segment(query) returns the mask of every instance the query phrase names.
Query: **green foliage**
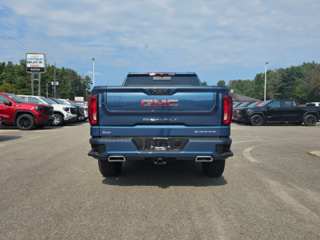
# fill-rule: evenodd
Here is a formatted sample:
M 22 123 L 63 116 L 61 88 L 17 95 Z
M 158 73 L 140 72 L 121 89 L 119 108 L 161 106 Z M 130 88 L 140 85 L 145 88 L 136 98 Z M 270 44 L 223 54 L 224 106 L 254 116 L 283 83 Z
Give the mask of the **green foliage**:
M 226 82 L 223 80 L 219 80 L 217 84 L 219 86 L 226 86 Z
M 7 83 L 0 85 L 0 92 L 10 93 L 19 94 L 20 94 L 20 91 L 15 88 L 15 87 L 8 83 Z
M 285 69 L 281 68 L 267 71 L 267 85 L 266 89 L 267 95 L 267 100 L 272 99 L 296 99 L 300 105 L 307 102 L 316 101 L 320 101 L 320 64 L 314 62 L 310 62 L 297 66 L 292 66 Z M 235 91 L 233 92 L 262 100 L 264 99 L 264 91 L 265 73 L 258 73 L 253 80 L 230 80 L 227 87 Z
M 63 68 L 56 68 L 56 78 L 59 83 L 57 87 L 57 98 L 64 98 L 73 100 L 75 96 L 82 96 L 86 101 L 91 93 L 90 90 L 92 82 L 90 76 L 79 75 L 76 71 L 62 67 Z M 0 62 L 0 89 L 6 89 L 6 91 L 0 90 L 4 92 L 17 93 L 29 95 L 31 94 L 31 74 L 26 73 L 26 62 L 24 58 L 17 64 Z M 41 95 L 46 97 L 46 83 L 48 86 L 48 96 L 53 98 L 53 87 L 50 83 L 54 81 L 54 65 L 46 65 L 46 73 L 41 74 Z M 38 81 L 34 81 L 34 94 L 38 94 Z M 35 74 L 35 78 L 38 78 L 37 74 Z M 8 88 L 10 84 L 12 88 Z
M 208 86 L 207 85 L 206 81 L 205 81 L 201 83 L 203 87 L 204 86 Z

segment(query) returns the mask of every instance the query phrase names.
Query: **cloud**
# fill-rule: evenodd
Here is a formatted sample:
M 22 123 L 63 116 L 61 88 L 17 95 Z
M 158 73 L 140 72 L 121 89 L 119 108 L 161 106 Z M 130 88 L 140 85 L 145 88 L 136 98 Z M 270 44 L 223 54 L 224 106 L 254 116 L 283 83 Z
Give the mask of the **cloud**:
M 93 72 L 91 71 L 89 71 L 85 74 L 88 75 L 93 75 Z M 95 72 L 94 75 L 103 75 L 101 73 L 97 72 Z

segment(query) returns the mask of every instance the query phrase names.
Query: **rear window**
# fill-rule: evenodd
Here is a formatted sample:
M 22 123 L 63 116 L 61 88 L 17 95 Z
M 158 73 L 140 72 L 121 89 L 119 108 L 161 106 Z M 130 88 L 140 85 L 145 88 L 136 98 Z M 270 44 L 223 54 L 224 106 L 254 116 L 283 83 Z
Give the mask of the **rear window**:
M 62 101 L 64 100 L 56 99 L 52 99 L 59 104 L 66 104 L 66 102 Z
M 316 106 L 316 104 L 314 103 L 307 103 L 306 106 Z
M 249 107 L 247 108 L 254 107 L 260 102 L 255 102 L 253 103 L 252 103 L 246 107 Z
M 86 105 L 81 102 L 72 102 L 77 105 L 83 106 Z
M 237 107 L 245 107 L 249 105 L 250 103 L 251 102 L 246 102 L 241 104 Z
M 146 75 L 128 75 L 127 79 L 126 80 L 125 86 L 200 86 L 199 82 L 196 75 L 192 75 L 188 74 L 184 75 L 182 74 L 171 76 L 151 76 L 144 74 Z
M 286 109 L 286 107 L 289 108 L 294 106 L 296 105 L 292 102 L 294 101 L 283 101 L 284 105 L 283 105 Z

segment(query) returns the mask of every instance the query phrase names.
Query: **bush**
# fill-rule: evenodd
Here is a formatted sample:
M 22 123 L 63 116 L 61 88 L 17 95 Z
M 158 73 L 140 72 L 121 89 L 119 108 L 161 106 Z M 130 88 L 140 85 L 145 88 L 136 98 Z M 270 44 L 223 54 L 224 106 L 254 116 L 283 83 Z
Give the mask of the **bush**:
M 20 91 L 15 88 L 15 87 L 8 83 L 3 83 L 5 84 L 0 85 L 0 92 L 10 93 L 19 94 L 20 94 Z

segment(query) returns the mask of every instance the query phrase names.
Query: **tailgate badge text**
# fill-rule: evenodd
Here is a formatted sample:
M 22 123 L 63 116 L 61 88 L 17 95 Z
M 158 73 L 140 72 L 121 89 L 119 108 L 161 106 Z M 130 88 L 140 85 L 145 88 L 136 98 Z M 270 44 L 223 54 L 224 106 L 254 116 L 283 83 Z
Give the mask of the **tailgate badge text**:
M 158 122 L 162 122 L 160 121 L 167 122 L 173 122 L 178 120 L 175 118 L 143 118 L 143 121 Z

